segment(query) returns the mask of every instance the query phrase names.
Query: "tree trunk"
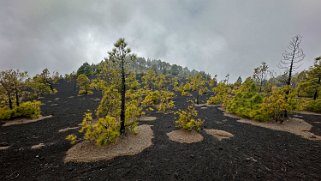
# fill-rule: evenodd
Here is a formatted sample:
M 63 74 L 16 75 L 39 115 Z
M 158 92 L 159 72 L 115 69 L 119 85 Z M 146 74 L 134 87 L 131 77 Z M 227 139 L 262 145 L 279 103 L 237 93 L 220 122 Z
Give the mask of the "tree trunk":
M 293 65 L 294 57 L 295 53 L 294 55 L 295 52 L 294 51 L 292 58 L 290 67 L 289 72 L 289 76 L 287 81 L 287 85 L 290 86 L 291 84 L 292 75 Z M 289 92 L 287 89 L 285 97 L 286 103 L 288 100 L 288 96 Z M 288 116 L 288 111 L 286 110 L 284 110 L 284 117 L 287 118 Z M 283 122 L 282 120 L 281 123 Z
M 52 85 L 53 84 L 49 84 L 50 88 L 52 92 L 53 93 L 54 93 L 54 89 Z
M 259 92 L 262 92 L 262 80 L 260 84 Z
M 262 91 L 263 81 L 263 77 L 264 75 L 262 71 L 260 82 L 260 86 L 259 91 L 260 93 Z
M 8 93 L 8 97 L 9 107 L 12 111 L 13 107 L 12 102 L 11 95 L 12 94 Z
M 16 106 L 17 104 L 18 108 L 20 106 L 19 99 L 19 95 L 18 90 L 15 90 Z
M 318 87 L 317 87 L 314 94 L 313 99 L 314 100 L 316 100 L 318 96 Z M 319 77 L 318 81 L 318 85 L 320 85 L 321 81 L 321 77 Z
M 124 64 L 124 60 L 121 60 L 121 109 L 120 118 L 121 124 L 120 129 L 120 133 L 123 134 L 125 133 L 125 95 L 126 91 L 125 82 L 125 75 Z

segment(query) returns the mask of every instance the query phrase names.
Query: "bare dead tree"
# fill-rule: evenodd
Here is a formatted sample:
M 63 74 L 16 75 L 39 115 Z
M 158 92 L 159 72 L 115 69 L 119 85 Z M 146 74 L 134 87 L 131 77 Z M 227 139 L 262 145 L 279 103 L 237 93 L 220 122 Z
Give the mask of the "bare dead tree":
M 301 47 L 302 36 L 298 35 L 295 35 L 291 40 L 288 47 L 283 54 L 283 60 L 281 60 L 280 65 L 280 67 L 286 69 L 288 73 L 287 82 L 286 80 L 286 85 L 291 86 L 292 75 L 295 69 L 296 69 L 299 67 L 298 63 L 302 61 L 304 59 L 305 55 Z M 284 112 L 284 117 L 288 117 L 288 114 L 286 109 Z M 289 93 L 289 91 L 288 90 L 286 93 L 286 101 Z
M 301 47 L 300 47 L 302 39 L 303 38 L 299 35 L 296 35 L 296 36 L 292 38 L 287 49 L 285 51 L 282 56 L 283 56 L 283 61 L 282 59 L 280 63 L 281 68 L 287 69 L 288 75 L 287 81 L 286 84 L 290 86 L 291 85 L 292 75 L 295 69 L 296 69 L 300 66 L 298 65 L 297 64 L 303 60 L 305 56 Z

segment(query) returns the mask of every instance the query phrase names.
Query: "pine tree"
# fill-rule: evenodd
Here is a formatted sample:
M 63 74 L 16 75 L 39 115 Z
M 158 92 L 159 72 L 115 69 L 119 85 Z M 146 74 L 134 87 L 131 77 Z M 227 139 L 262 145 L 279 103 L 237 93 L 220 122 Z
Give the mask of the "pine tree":
M 109 51 L 109 59 L 118 64 L 120 68 L 121 80 L 121 86 L 120 90 L 121 94 L 121 103 L 120 122 L 120 133 L 123 134 L 125 133 L 125 103 L 126 87 L 126 83 L 125 66 L 126 60 L 131 60 L 135 59 L 135 56 L 129 53 L 132 51 L 128 48 L 127 47 L 127 43 L 126 43 L 124 38 L 120 38 L 114 45 L 115 49 L 114 47 L 110 53 Z

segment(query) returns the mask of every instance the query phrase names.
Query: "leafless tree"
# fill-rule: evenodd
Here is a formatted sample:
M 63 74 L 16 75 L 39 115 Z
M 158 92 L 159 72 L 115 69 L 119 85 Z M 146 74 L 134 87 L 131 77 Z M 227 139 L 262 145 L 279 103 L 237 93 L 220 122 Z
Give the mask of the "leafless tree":
M 298 63 L 302 61 L 304 59 L 305 55 L 303 52 L 302 48 L 300 47 L 301 45 L 302 37 L 299 35 L 295 35 L 291 40 L 288 47 L 283 54 L 283 61 L 282 59 L 280 63 L 281 68 L 287 69 L 288 75 L 286 85 L 290 86 L 291 84 L 292 77 L 293 71 L 299 67 Z M 284 112 L 284 117 L 288 117 L 288 114 L 286 109 Z M 286 101 L 289 93 L 289 91 L 288 90 L 286 93 Z
M 283 54 L 283 60 L 281 60 L 280 65 L 281 68 L 287 69 L 288 75 L 286 84 L 290 86 L 291 84 L 292 77 L 293 71 L 299 67 L 297 64 L 303 60 L 305 56 L 301 47 L 300 47 L 302 39 L 303 38 L 299 35 L 295 35 L 291 40 L 288 47 Z

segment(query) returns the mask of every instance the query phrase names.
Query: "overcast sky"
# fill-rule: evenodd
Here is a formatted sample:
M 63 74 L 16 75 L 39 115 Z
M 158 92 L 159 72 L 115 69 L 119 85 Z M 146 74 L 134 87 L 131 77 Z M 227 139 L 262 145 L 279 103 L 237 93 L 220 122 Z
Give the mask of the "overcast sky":
M 154 59 L 160 59 L 167 62 L 189 67 L 190 69 L 203 70 L 213 75 L 218 74 L 220 80 L 229 72 L 232 79 L 236 79 L 239 75 L 244 78 L 252 74 L 254 68 L 264 61 L 275 71 L 280 72 L 277 66 L 292 36 L 299 34 L 303 36 L 302 47 L 306 55 L 301 69 L 307 68 L 313 64 L 313 59 L 321 54 L 321 0 L 176 0 L 152 0 L 148 1 L 130 0 L 101 1 L 75 0 L 62 1 L 54 0 L 9 0 L 0 2 L 0 69 L 17 68 L 28 71 L 31 75 L 37 73 L 46 67 L 64 74 L 77 69 L 83 62 L 96 63 L 102 60 L 118 38 L 124 37 L 133 51 L 137 55 Z

